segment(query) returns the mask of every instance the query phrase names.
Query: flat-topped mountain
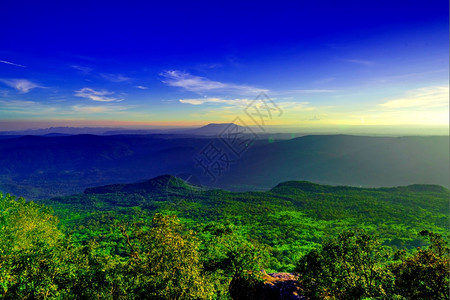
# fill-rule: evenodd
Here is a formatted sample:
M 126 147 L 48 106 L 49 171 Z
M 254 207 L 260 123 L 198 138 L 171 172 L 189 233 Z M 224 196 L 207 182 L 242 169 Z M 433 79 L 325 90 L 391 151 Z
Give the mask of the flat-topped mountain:
M 245 127 L 232 123 L 211 123 L 206 125 L 199 128 L 192 129 L 179 131 L 174 131 L 176 132 L 186 134 L 198 135 L 211 136 L 217 136 L 221 134 L 225 131 L 230 129 L 241 132 L 248 132 L 248 131 Z

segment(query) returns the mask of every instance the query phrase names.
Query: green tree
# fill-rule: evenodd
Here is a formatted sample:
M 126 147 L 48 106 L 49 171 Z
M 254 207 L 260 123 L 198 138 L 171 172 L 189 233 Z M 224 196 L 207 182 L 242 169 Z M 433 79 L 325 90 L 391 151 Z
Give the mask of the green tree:
M 151 228 L 146 230 L 145 226 L 135 232 L 135 238 L 129 237 L 125 230 L 124 235 L 130 245 L 131 253 L 131 258 L 128 265 L 127 275 L 131 281 L 130 286 L 135 297 L 139 299 L 207 299 L 212 297 L 213 290 L 201 273 L 202 269 L 199 259 L 199 242 L 194 233 L 184 228 L 175 216 L 166 216 L 157 213 L 153 219 Z
M 205 273 L 210 279 L 214 285 L 215 291 L 217 297 L 227 299 L 231 296 L 234 299 L 260 299 L 260 289 L 263 282 L 261 269 L 268 260 L 268 253 L 262 246 L 251 242 L 237 230 L 239 229 L 231 224 L 224 224 L 211 222 L 202 228 L 201 233 L 202 242 L 201 247 L 201 258 Z
M 91 243 L 85 246 L 76 246 L 57 228 L 58 220 L 47 207 L 26 201 L 22 198 L 17 199 L 9 195 L 0 195 L 0 295 L 5 299 L 73 299 L 114 298 L 110 291 L 114 281 L 107 279 L 108 269 L 104 259 L 95 254 L 95 243 Z
M 326 240 L 319 249 L 314 249 L 300 259 L 297 265 L 296 270 L 305 289 L 305 295 L 312 299 L 361 299 L 365 297 L 386 297 L 390 295 L 393 281 L 392 275 L 386 270 L 385 265 L 388 256 L 386 251 L 375 238 L 361 231 L 344 231 L 336 238 Z
M 58 265 L 60 260 L 55 249 L 62 240 L 64 236 L 57 227 L 58 219 L 51 214 L 50 208 L 31 202 L 27 202 L 22 198 L 17 199 L 9 194 L 5 196 L 0 194 L 0 288 L 4 298 L 45 298 L 60 293 L 57 284 L 57 278 L 61 271 Z
M 446 242 L 443 240 L 441 235 L 427 231 L 423 231 L 419 234 L 428 239 L 431 245 L 425 249 L 418 248 L 416 253 L 411 256 L 407 256 L 405 251 L 398 252 L 397 256 L 403 260 L 399 263 L 393 263 L 390 268 L 395 276 L 395 286 L 397 293 L 409 299 L 449 299 L 449 283 L 450 269 L 449 248 Z

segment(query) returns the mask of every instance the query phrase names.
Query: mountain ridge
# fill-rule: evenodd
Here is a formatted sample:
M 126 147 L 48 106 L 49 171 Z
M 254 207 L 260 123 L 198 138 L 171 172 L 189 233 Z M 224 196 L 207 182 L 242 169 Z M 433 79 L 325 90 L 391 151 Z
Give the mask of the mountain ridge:
M 39 199 L 82 192 L 87 188 L 117 183 L 142 181 L 163 174 L 175 174 L 186 173 L 196 177 L 202 185 L 237 191 L 271 189 L 279 183 L 292 180 L 299 181 L 303 180 L 322 184 L 373 187 L 386 187 L 410 185 L 416 183 L 435 184 L 450 187 L 448 137 L 375 137 L 344 135 L 309 135 L 288 140 L 258 139 L 239 156 L 230 152 L 223 140 L 215 137 L 192 137 L 169 135 L 118 135 L 108 136 L 86 135 L 68 136 L 26 136 L 2 139 L 0 146 L 0 190 L 32 199 Z M 232 161 L 214 182 L 199 165 L 197 159 L 206 159 L 204 150 L 213 145 L 225 155 Z

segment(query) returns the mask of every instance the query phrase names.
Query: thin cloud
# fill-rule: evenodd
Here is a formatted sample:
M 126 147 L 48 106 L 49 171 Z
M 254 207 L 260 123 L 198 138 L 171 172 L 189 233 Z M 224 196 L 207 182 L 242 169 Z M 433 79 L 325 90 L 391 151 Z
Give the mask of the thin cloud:
M 241 98 L 233 99 L 211 98 L 198 98 L 196 99 L 180 99 L 179 102 L 181 103 L 193 105 L 201 105 L 210 104 L 209 107 L 215 106 L 219 108 L 214 111 L 221 111 L 225 113 L 227 110 L 235 112 L 235 109 L 245 107 L 253 103 L 254 99 Z M 284 111 L 296 112 L 300 112 L 311 111 L 316 109 L 316 107 L 310 106 L 309 102 L 283 101 L 277 101 L 276 105 Z M 254 105 L 258 105 L 262 110 L 267 109 L 264 107 L 262 107 L 262 103 L 258 103 Z
M 100 76 L 105 79 L 111 82 L 117 83 L 121 82 L 125 82 L 130 80 L 132 79 L 121 74 L 107 73 L 101 73 Z
M 229 83 L 223 83 L 218 81 L 214 81 L 204 77 L 196 76 L 192 75 L 188 73 L 175 70 L 160 73 L 165 79 L 161 81 L 170 86 L 179 87 L 192 92 L 208 92 L 212 91 L 219 92 L 234 92 L 244 94 L 256 94 L 260 92 L 268 92 L 268 89 L 262 89 L 246 85 L 241 85 Z
M 326 77 L 328 78 L 324 78 L 314 81 L 314 84 L 323 84 L 331 82 L 335 80 L 337 78 L 333 77 Z
M 36 88 L 41 88 L 43 87 L 26 79 L 0 79 L 1 83 L 2 82 L 8 86 L 14 88 L 20 92 L 23 93 L 28 93 L 31 89 Z
M 93 69 L 89 67 L 77 65 L 71 65 L 70 67 L 79 71 L 84 74 L 89 74 Z
M 0 59 L 0 63 L 2 63 L 15 66 L 19 67 L 26 68 L 26 66 L 19 64 L 14 63 L 12 62 L 1 60 Z
M 200 105 L 208 103 L 217 103 L 231 105 L 238 105 L 243 106 L 247 105 L 252 101 L 248 99 L 231 99 L 211 98 L 198 98 L 196 99 L 180 99 L 179 102 L 187 104 L 196 105 Z
M 83 88 L 75 92 L 75 96 L 81 97 L 89 99 L 93 101 L 106 102 L 118 102 L 124 100 L 113 97 L 109 96 L 114 94 L 115 93 L 105 90 L 96 90 L 89 88 Z
M 373 65 L 373 62 L 365 60 L 357 59 L 343 59 L 344 61 L 356 64 L 359 64 L 369 66 Z
M 72 106 L 72 111 L 79 113 L 97 113 L 116 112 L 126 110 L 128 109 L 128 107 L 122 106 L 91 106 L 76 105 Z
M 71 116 L 77 114 L 112 113 L 122 113 L 129 109 L 134 108 L 134 106 L 123 106 L 110 104 L 102 105 L 74 105 L 69 107 L 61 106 L 54 106 L 33 101 L 13 100 L 0 100 L 0 112 L 5 112 L 9 114 L 14 114 L 38 116 Z
M 14 100 L 0 100 L 0 104 L 5 108 L 5 107 L 12 108 L 22 108 L 24 107 L 29 108 L 29 107 L 34 105 L 38 105 L 38 103 L 33 101 Z
M 429 108 L 448 107 L 449 105 L 448 98 L 449 100 L 449 90 L 448 86 L 431 86 L 433 87 L 428 87 L 416 89 L 407 92 L 405 96 L 397 99 L 392 99 L 381 104 L 379 106 L 390 109 L 409 108 Z
M 144 86 L 139 85 L 134 87 L 136 87 L 136 88 L 144 90 L 145 90 L 149 88 Z
M 33 101 L 15 100 L 0 100 L 0 111 L 6 111 L 9 113 L 16 113 L 21 114 L 32 115 L 53 114 L 57 112 L 57 108 Z
M 278 92 L 276 91 L 272 94 L 277 95 L 290 95 L 308 93 L 306 94 L 317 93 L 331 93 L 336 92 L 339 90 L 325 89 L 293 89 L 295 90 L 278 91 Z
M 287 101 L 280 101 L 282 102 L 277 102 L 277 106 L 278 106 L 283 109 L 283 111 L 297 112 L 302 111 L 310 111 L 316 109 L 315 107 L 309 106 L 310 104 L 310 102 L 305 102 Z

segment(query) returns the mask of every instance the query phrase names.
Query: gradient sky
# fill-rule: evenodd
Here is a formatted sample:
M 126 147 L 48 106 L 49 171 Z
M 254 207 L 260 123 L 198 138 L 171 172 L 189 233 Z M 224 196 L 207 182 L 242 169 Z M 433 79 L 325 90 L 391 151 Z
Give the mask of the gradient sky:
M 37 1 L 1 0 L 0 9 L 0 130 L 55 126 L 202 125 L 211 122 L 230 122 L 237 116 L 251 124 L 243 109 L 262 91 L 284 112 L 273 117 L 267 124 L 304 128 L 342 128 L 350 126 L 385 126 L 448 127 L 449 121 L 449 9 L 447 0 L 423 1 L 275 1 L 271 2 L 251 1 Z

